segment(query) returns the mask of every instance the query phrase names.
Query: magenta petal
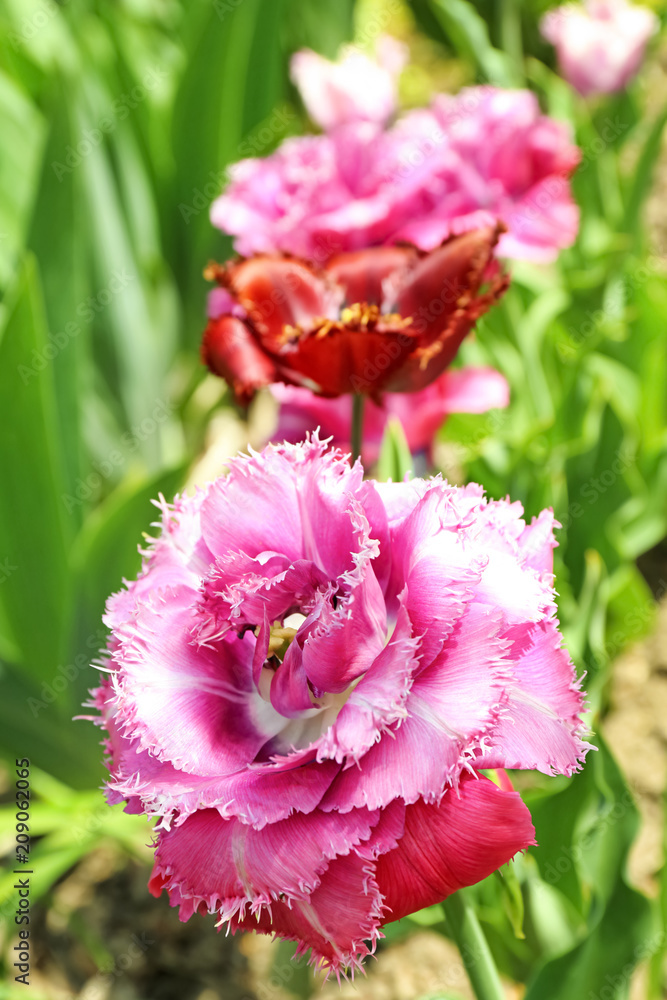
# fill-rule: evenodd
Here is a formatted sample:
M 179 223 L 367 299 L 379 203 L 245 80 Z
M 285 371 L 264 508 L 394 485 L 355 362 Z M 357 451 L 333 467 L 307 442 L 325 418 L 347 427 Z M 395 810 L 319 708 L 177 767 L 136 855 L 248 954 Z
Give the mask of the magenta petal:
M 321 877 L 320 883 L 308 900 L 295 899 L 289 906 L 281 901 L 272 904 L 270 912 L 265 908 L 256 916 L 232 917 L 229 924 L 234 932 L 239 929 L 277 935 L 281 938 L 299 942 L 298 956 L 312 948 L 310 963 L 339 975 L 351 966 L 360 969 L 362 960 L 374 951 L 376 941 L 381 935 L 379 929 L 385 918 L 383 902 L 372 872 L 373 866 L 356 852 L 333 860 Z
M 439 801 L 448 785 L 457 783 L 462 770 L 474 763 L 476 752 L 485 746 L 499 715 L 508 672 L 505 655 L 510 643 L 502 638 L 502 617 L 480 608 L 471 608 L 466 611 L 441 652 L 433 662 L 414 677 L 400 722 L 391 733 L 384 735 L 354 767 L 344 769 L 333 782 L 323 800 L 322 807 L 343 811 L 353 806 L 382 807 L 398 796 L 408 804 L 422 797 L 428 801 Z
M 302 712 L 312 710 L 314 702 L 311 698 L 303 652 L 296 641 L 290 645 L 282 665 L 275 672 L 270 689 L 271 703 L 278 713 L 287 718 L 297 716 Z
M 569 656 L 565 650 L 554 618 L 531 626 L 524 626 L 514 629 L 516 651 L 513 656 L 514 678 L 507 686 L 508 697 L 506 710 L 492 736 L 490 754 L 494 758 L 500 752 L 503 767 L 530 769 L 535 768 L 548 774 L 571 774 L 578 769 L 590 745 L 581 739 L 584 728 L 580 718 L 583 707 L 583 697 Z
M 117 704 L 117 723 L 128 737 L 138 739 L 140 747 L 184 770 L 205 776 L 229 774 L 253 759 L 267 739 L 267 734 L 254 724 L 251 704 L 257 697 L 251 678 L 253 643 L 249 640 L 223 640 L 211 648 L 196 646 L 191 640 L 192 608 L 196 595 L 187 587 L 171 592 L 161 606 L 140 605 L 132 622 L 116 630 L 120 645 L 113 655 L 121 670 L 113 675 Z
M 127 584 L 125 589 L 111 596 L 107 603 L 104 621 L 109 628 L 114 629 L 126 622 L 133 613 L 137 602 L 151 593 L 184 585 L 197 589 L 201 575 L 206 573 L 214 558 L 201 537 L 200 510 L 206 495 L 201 489 L 193 497 L 177 496 L 172 504 L 167 504 L 163 497 L 155 505 L 162 512 L 161 533 L 156 539 L 151 539 L 145 553 L 141 573 L 137 579 Z
M 338 608 L 324 607 L 318 618 L 317 623 L 303 645 L 303 666 L 310 682 L 317 691 L 336 693 L 344 691 L 352 681 L 360 676 L 368 669 L 384 647 L 387 623 L 386 607 L 383 595 L 372 568 L 364 568 L 362 579 L 356 584 L 350 597 L 342 602 Z
M 525 565 L 550 578 L 553 572 L 553 550 L 557 543 L 553 534 L 554 528 L 560 527 L 551 509 L 545 509 L 524 528 L 518 539 L 522 557 Z
M 331 579 L 352 569 L 352 555 L 355 531 L 351 523 L 346 497 L 356 492 L 362 480 L 360 467 L 352 469 L 342 456 L 326 451 L 326 445 L 315 437 L 297 446 L 268 446 L 261 455 L 241 456 L 232 463 L 230 474 L 213 484 L 202 507 L 202 533 L 214 555 L 226 558 L 230 552 L 240 552 L 255 559 L 279 552 L 289 563 L 303 559 L 311 561 Z
M 177 770 L 169 761 L 162 762 L 145 751 L 138 750 L 136 741 L 122 740 L 111 767 L 111 779 L 108 786 L 114 795 L 135 802 L 134 811 L 161 818 L 160 826 L 168 830 L 171 824 L 180 825 L 190 815 L 202 809 L 215 808 L 226 818 L 234 817 L 259 829 L 267 824 L 283 820 L 293 812 L 310 813 L 316 808 L 339 769 L 334 761 L 298 767 L 286 772 L 264 767 L 248 767 L 224 777 L 204 777 Z
M 402 608 L 391 639 L 373 663 L 341 709 L 334 723 L 318 744 L 318 759 L 332 758 L 341 763 L 346 759 L 358 762 L 393 724 L 407 716 L 406 701 L 419 660 L 419 639 L 411 636 L 411 626 L 407 613 Z M 346 808 L 347 802 L 343 797 L 337 797 L 334 808 Z
M 396 102 L 396 81 L 406 57 L 403 45 L 386 36 L 382 41 L 385 48 L 378 46 L 380 61 L 373 60 L 353 45 L 344 49 L 337 62 L 331 62 L 309 49 L 296 52 L 290 61 L 290 74 L 299 91 L 312 120 L 326 130 L 355 121 L 383 122 L 393 114 Z M 392 53 L 392 58 L 385 60 L 381 57 L 387 49 Z
M 447 371 L 442 378 L 443 387 L 442 391 L 443 403 L 447 408 L 447 413 L 482 413 L 494 408 L 505 408 L 509 403 L 509 384 L 503 375 L 491 368 L 476 368 L 471 367 Z
M 376 873 L 377 882 L 394 919 L 441 901 L 456 890 L 480 881 L 509 860 L 518 852 L 535 843 L 534 830 L 528 810 L 517 793 L 502 790 L 486 778 L 463 778 L 458 793 L 449 790 L 440 803 L 429 805 L 421 801 L 407 807 L 405 817 L 405 833 L 397 849 L 379 857 Z
M 307 901 L 296 899 L 289 905 L 280 901 L 256 915 L 234 916 L 230 922 L 231 930 L 244 929 L 276 934 L 280 937 L 299 942 L 298 956 L 312 947 L 311 962 L 338 975 L 350 968 L 360 969 L 363 958 L 374 952 L 377 939 L 382 936 L 379 928 L 386 918 L 386 909 L 374 877 L 377 859 L 397 847 L 404 830 L 405 806 L 401 803 L 396 803 L 380 813 L 380 818 L 369 839 L 359 844 L 348 854 L 334 859 L 322 874 L 320 883 Z
M 280 898 L 306 900 L 320 883 L 320 876 L 333 858 L 349 853 L 356 844 L 368 839 L 380 816 L 362 809 L 346 815 L 345 819 L 319 812 L 306 815 L 298 813 L 258 830 L 235 819 L 224 819 L 217 810 L 207 809 L 190 816 L 182 825 L 160 833 L 153 872 L 149 886 L 156 896 L 165 887 L 170 894 L 177 888 L 182 920 L 204 904 L 209 912 L 219 911 L 225 920 L 236 914 L 243 915 L 249 905 L 252 913 Z M 299 844 L 298 850 L 289 852 L 284 849 L 287 843 Z

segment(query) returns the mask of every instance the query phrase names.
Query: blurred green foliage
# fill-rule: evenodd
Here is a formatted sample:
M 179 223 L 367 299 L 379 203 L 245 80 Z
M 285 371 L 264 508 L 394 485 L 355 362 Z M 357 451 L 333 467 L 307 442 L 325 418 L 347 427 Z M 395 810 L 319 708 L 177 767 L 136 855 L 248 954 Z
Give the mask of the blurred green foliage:
M 211 409 L 229 404 L 222 388 L 204 392 L 198 353 L 206 287 L 200 272 L 210 257 L 224 257 L 232 245 L 208 223 L 208 207 L 224 183 L 225 166 L 247 154 L 264 155 L 305 123 L 287 74 L 288 55 L 303 44 L 333 56 L 343 40 L 371 37 L 371 19 L 390 28 L 397 3 L 327 0 L 0 0 L 0 535 L 0 753 L 10 760 L 28 753 L 36 767 L 34 815 L 42 893 L 103 836 L 136 850 L 144 823 L 102 805 L 99 736 L 91 725 L 71 722 L 95 677 L 88 665 L 105 640 L 101 617 L 106 596 L 139 569 L 138 542 L 153 520 L 150 498 L 180 489 L 189 466 L 202 450 Z M 512 384 L 512 404 L 506 413 L 451 418 L 441 436 L 468 478 L 484 483 L 491 495 L 521 499 L 529 516 L 552 505 L 563 525 L 555 568 L 563 629 L 576 664 L 587 671 L 593 723 L 604 709 L 611 657 L 649 628 L 655 601 L 634 560 L 667 535 L 667 259 L 646 230 L 644 205 L 660 150 L 666 111 L 647 112 L 640 90 L 587 106 L 555 73 L 552 52 L 540 38 L 536 23 L 548 0 L 414 0 L 406 5 L 418 28 L 480 81 L 534 87 L 546 111 L 569 122 L 585 155 L 573 186 L 583 214 L 579 241 L 550 268 L 513 264 L 513 288 L 461 351 L 464 362 L 494 364 Z M 627 967 L 652 957 L 651 998 L 660 996 L 667 885 L 653 915 L 646 899 L 627 884 L 623 868 L 638 825 L 632 796 L 608 749 L 602 744 L 576 779 L 539 781 L 526 793 L 541 843 L 504 873 L 470 890 L 501 971 L 528 984 L 527 1000 L 565 1000 L 609 987 L 618 998 L 628 995 Z M 396 429 L 385 439 L 383 473 L 400 475 L 407 462 L 403 437 Z M 426 924 L 448 933 L 442 909 L 435 908 L 387 931 L 390 939 Z M 6 839 L 13 824 L 11 810 L 0 811 L 0 837 Z M 310 987 L 306 974 L 295 978 L 305 994 Z M 432 995 L 454 995 L 444 981 Z M 0 882 L 0 908 L 7 897 L 7 880 Z

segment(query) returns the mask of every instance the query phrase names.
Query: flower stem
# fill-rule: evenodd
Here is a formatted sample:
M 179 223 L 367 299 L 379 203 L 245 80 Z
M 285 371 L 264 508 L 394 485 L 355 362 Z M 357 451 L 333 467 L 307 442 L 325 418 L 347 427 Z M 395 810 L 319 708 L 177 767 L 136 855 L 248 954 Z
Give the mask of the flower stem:
M 353 466 L 357 459 L 361 457 L 361 453 L 363 433 L 364 399 L 364 395 L 355 392 L 352 396 L 351 446 L 351 463 Z
M 459 890 L 445 900 L 443 904 L 449 930 L 459 950 L 477 1000 L 505 1000 L 505 994 L 492 955 L 470 899 L 464 890 Z

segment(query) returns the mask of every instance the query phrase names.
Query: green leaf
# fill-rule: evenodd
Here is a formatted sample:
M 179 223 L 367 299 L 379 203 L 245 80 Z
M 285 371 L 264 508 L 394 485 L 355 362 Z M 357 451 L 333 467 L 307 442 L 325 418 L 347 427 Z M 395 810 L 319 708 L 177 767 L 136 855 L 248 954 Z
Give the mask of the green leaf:
M 0 288 L 4 288 L 10 280 L 17 258 L 23 246 L 37 187 L 37 180 L 44 140 L 45 130 L 43 118 L 34 105 L 13 80 L 0 70 L 0 120 L 2 124 L 0 155 Z
M 208 210 L 213 199 L 223 190 L 226 166 L 248 154 L 242 142 L 247 131 L 265 119 L 269 131 L 279 139 L 281 112 L 285 109 L 286 66 L 278 61 L 279 50 L 276 37 L 281 14 L 285 9 L 284 0 L 244 0 L 240 5 L 223 1 L 201 6 L 206 9 L 175 99 L 172 134 L 176 172 L 174 246 L 177 266 L 185 283 L 185 298 L 191 309 L 188 325 L 197 342 L 201 334 L 203 309 L 207 287 L 202 277 L 202 270 L 208 259 L 228 253 L 229 244 L 210 223 Z
M 403 428 L 397 417 L 391 416 L 387 422 L 383 437 L 377 468 L 377 478 L 382 481 L 402 482 L 407 474 L 413 471 L 414 463 Z
M 584 770 L 573 779 L 565 790 L 555 795 L 529 800 L 540 847 L 533 851 L 545 881 L 572 900 L 586 918 L 588 930 L 583 940 L 565 954 L 549 961 L 537 974 L 527 991 L 526 1000 L 558 1000 L 611 990 L 610 996 L 623 998 L 634 966 L 650 952 L 645 952 L 652 932 L 649 900 L 625 884 L 623 873 L 626 858 L 638 828 L 638 814 L 628 787 L 618 767 L 603 741 L 599 740 L 599 752 L 589 757 Z
M 63 454 L 66 465 L 67 493 L 74 493 L 77 481 L 86 476 L 87 455 L 82 434 L 80 408 L 90 348 L 90 324 L 81 320 L 82 305 L 91 291 L 79 173 L 75 170 L 56 173 L 54 166 L 75 138 L 70 127 L 68 108 L 69 91 L 61 77 L 55 74 L 46 100 L 50 129 L 29 237 L 29 245 L 39 259 L 50 338 L 56 351 L 52 364 L 62 434 Z M 68 513 L 74 531 L 80 529 L 81 507 L 75 507 Z M 58 254 L 45 251 L 57 242 Z
M 27 673 L 5 666 L 0 671 L 0 685 L 3 693 L 0 699 L 0 755 L 11 762 L 17 754 L 28 755 L 33 765 L 45 770 L 75 788 L 88 788 L 98 786 L 105 775 L 99 743 L 100 737 L 99 730 L 88 722 L 71 720 L 77 706 L 66 674 L 55 671 L 48 680 L 40 683 L 33 681 Z M 75 667 L 79 676 L 86 667 L 93 653 L 89 650 L 80 667 Z M 97 675 L 90 678 L 87 686 L 97 679 Z
M 521 940 L 526 939 L 523 928 L 524 912 L 524 902 L 520 884 L 512 863 L 504 866 L 495 873 L 501 884 L 504 908 L 512 926 L 515 937 Z
M 68 575 L 69 536 L 64 511 L 64 460 L 54 391 L 53 366 L 49 359 L 47 329 L 35 262 L 28 256 L 20 272 L 12 295 L 0 341 L 0 464 L 3 470 L 3 486 L 0 492 L 0 558 L 3 580 L 0 586 L 0 599 L 11 625 L 13 642 L 18 646 L 24 665 L 35 677 L 46 679 L 53 675 L 70 625 L 70 581 Z
M 148 480 L 131 476 L 125 481 L 90 515 L 74 545 L 73 565 L 79 580 L 79 606 L 81 614 L 80 633 L 82 637 L 95 634 L 100 625 L 105 602 L 110 594 L 120 589 L 123 580 L 136 576 L 141 566 L 141 558 L 138 549 L 145 546 L 145 534 L 151 531 L 150 524 L 158 519 L 158 512 L 152 502 L 162 493 L 169 502 L 183 482 L 187 466 L 181 465 L 176 468 L 162 471 Z
M 473 5 L 465 0 L 429 0 L 431 9 L 445 33 L 449 37 L 460 54 L 466 57 L 474 64 L 478 65 L 482 73 L 490 83 L 509 88 L 515 84 L 517 75 L 508 56 L 492 46 L 485 20 L 475 9 Z
M 648 903 L 641 895 L 619 881 L 599 923 L 591 935 L 572 951 L 548 963 L 539 973 L 528 989 L 524 1000 L 570 1000 L 574 997 L 607 996 L 616 1000 L 625 1000 L 634 968 L 641 960 L 650 956 L 656 947 L 657 936 L 652 928 Z
M 654 121 L 642 147 L 638 161 L 632 170 L 632 180 L 625 201 L 625 219 L 623 228 L 629 232 L 635 232 L 641 229 L 642 222 L 641 215 L 641 207 L 651 186 L 652 175 L 661 152 L 663 131 L 667 122 L 667 105 L 666 104 Z

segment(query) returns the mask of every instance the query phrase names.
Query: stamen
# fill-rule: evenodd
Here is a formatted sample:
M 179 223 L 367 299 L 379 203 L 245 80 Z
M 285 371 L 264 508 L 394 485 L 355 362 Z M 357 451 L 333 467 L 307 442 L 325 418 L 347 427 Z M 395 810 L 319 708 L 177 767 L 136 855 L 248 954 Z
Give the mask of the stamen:
M 332 319 L 322 316 L 314 317 L 307 331 L 300 325 L 284 324 L 279 340 L 282 346 L 298 340 L 306 334 L 321 340 L 333 333 L 347 331 L 363 332 L 376 329 L 380 324 L 396 329 L 404 329 L 410 327 L 413 322 L 412 316 L 404 317 L 397 313 L 382 313 L 379 306 L 363 302 L 351 304 L 342 309 L 340 319 Z

